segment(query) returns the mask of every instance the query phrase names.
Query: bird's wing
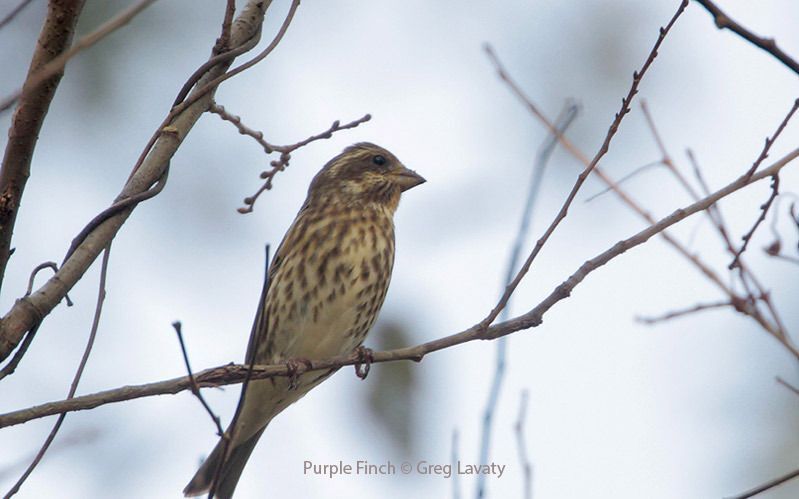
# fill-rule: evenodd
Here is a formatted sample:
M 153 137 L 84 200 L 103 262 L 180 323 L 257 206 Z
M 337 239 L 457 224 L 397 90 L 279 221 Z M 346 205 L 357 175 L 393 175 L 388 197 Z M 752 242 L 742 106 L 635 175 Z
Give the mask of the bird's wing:
M 259 300 L 256 315 L 252 327 L 245 359 L 245 363 L 252 364 L 256 349 L 256 343 L 267 342 L 269 339 L 268 322 L 266 302 L 268 292 L 273 281 L 281 265 L 285 259 L 287 249 L 292 244 L 287 242 L 295 232 L 293 229 L 303 217 L 308 207 L 306 202 L 301 209 L 281 242 L 269 267 L 265 273 L 264 282 Z

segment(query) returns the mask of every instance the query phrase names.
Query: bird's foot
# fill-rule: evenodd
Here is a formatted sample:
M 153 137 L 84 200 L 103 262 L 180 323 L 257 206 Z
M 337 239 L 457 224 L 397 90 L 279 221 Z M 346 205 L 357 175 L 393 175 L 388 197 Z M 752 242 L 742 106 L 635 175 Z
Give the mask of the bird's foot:
M 297 388 L 300 375 L 312 368 L 312 362 L 306 358 L 290 358 L 285 363 L 287 370 L 287 376 L 289 383 L 288 390 L 293 390 Z
M 358 357 L 358 362 L 354 364 L 356 376 L 362 379 L 366 378 L 370 370 L 371 363 L 374 361 L 373 350 L 367 347 L 359 346 L 355 351 Z

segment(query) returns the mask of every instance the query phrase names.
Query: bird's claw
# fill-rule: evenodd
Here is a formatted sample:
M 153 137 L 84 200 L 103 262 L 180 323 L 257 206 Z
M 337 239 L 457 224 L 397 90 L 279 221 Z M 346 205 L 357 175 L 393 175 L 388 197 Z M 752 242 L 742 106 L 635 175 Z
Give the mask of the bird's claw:
M 290 358 L 285 363 L 287 370 L 287 376 L 289 383 L 288 390 L 295 390 L 298 385 L 299 376 L 303 373 L 311 368 L 312 364 L 310 360 L 305 358 Z
M 374 361 L 373 350 L 367 347 L 359 346 L 355 351 L 357 354 L 358 362 L 354 365 L 356 376 L 362 379 L 366 378 L 370 370 L 371 363 Z

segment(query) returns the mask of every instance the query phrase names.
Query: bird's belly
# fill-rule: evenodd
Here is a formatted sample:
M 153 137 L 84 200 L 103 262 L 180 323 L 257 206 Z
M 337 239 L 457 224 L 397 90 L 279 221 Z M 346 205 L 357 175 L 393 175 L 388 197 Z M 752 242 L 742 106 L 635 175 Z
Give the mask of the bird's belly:
M 359 327 L 358 312 L 364 308 L 364 299 L 361 286 L 352 286 L 333 300 L 325 301 L 315 312 L 312 307 L 308 307 L 300 314 L 296 326 L 296 333 L 292 335 L 291 339 L 285 353 L 287 358 L 296 357 L 311 359 L 321 359 L 349 353 L 362 342 L 371 322 L 365 327 Z
M 310 255 L 295 256 L 295 262 L 289 256 L 276 278 L 267 300 L 272 306 L 273 319 L 269 319 L 270 327 L 268 350 L 272 361 L 289 358 L 321 359 L 349 353 L 362 342 L 377 316 L 388 289 L 393 262 L 393 234 L 390 222 L 382 230 L 375 224 L 341 223 L 341 234 L 324 232 L 326 237 Z

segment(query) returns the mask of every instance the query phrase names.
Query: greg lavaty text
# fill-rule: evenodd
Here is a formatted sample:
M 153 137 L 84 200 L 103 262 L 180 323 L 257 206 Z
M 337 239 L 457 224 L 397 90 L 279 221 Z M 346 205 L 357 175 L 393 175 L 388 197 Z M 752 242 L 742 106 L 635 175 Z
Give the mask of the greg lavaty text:
M 424 460 L 418 461 L 414 463 L 406 461 L 396 464 L 389 461 L 379 464 L 374 464 L 364 460 L 358 460 L 353 464 L 340 461 L 330 464 L 317 464 L 306 459 L 303 463 L 303 475 L 325 476 L 329 478 L 346 475 L 395 475 L 399 473 L 406 475 L 414 473 L 420 475 L 440 476 L 444 478 L 450 478 L 455 473 L 459 475 L 476 475 L 480 474 L 495 476 L 501 479 L 507 465 L 492 463 L 483 465 L 477 464 L 471 464 L 459 461 L 453 464 L 434 464 Z

